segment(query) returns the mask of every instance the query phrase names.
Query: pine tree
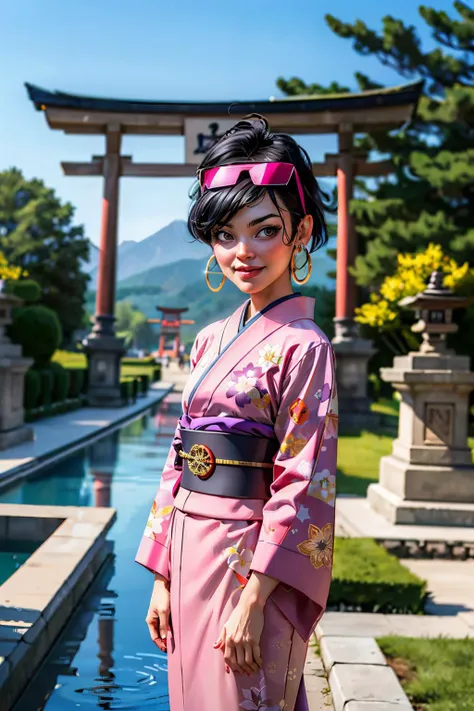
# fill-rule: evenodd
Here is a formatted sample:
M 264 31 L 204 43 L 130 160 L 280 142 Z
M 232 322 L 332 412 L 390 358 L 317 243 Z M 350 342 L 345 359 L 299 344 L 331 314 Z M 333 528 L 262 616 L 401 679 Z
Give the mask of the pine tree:
M 73 224 L 74 207 L 69 203 L 62 203 L 55 193 L 39 179 L 27 180 L 17 168 L 0 172 L 0 250 L 11 265 L 19 267 L 41 286 L 42 293 L 40 302 L 56 312 L 61 323 L 65 342 L 70 342 L 74 331 L 82 325 L 85 295 L 89 277 L 81 271 L 81 263 L 89 258 L 89 242 L 84 235 L 84 227 Z
M 376 179 L 369 185 L 361 180 L 357 180 L 357 198 L 351 203 L 351 211 L 355 216 L 360 250 L 354 271 L 358 285 L 372 287 L 379 285 L 385 276 L 395 270 L 397 253 L 422 251 L 431 243 L 440 244 L 445 252 L 460 262 L 474 262 L 474 67 L 472 59 L 474 47 L 474 12 L 462 1 L 452 3 L 460 18 L 455 20 L 447 14 L 424 6 L 419 6 L 419 14 L 428 26 L 437 45 L 434 50 L 424 52 L 415 28 L 391 16 L 384 17 L 382 31 L 378 33 L 359 20 L 352 24 L 346 24 L 327 14 L 326 22 L 338 36 L 353 40 L 354 49 L 363 56 L 374 55 L 385 65 L 395 69 L 404 81 L 425 78 L 424 94 L 411 124 L 396 131 L 367 134 L 356 141 L 359 148 L 385 155 L 392 159 L 395 169 L 393 176 Z M 327 89 L 317 84 L 307 85 L 296 77 L 288 81 L 280 78 L 277 82 L 279 88 L 287 95 L 317 93 L 348 92 L 347 88 L 332 83 Z M 382 87 L 363 74 L 355 73 L 358 91 Z

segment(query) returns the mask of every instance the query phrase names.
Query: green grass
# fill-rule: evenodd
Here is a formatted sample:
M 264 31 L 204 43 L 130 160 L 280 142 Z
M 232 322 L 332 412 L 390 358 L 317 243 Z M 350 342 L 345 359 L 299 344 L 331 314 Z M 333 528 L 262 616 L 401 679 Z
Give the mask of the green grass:
M 474 711 L 474 639 L 416 639 L 396 637 L 386 637 L 376 640 L 398 675 L 415 711 Z
M 52 360 L 58 362 L 66 368 L 87 368 L 87 360 L 85 354 L 58 350 L 54 355 Z M 154 370 L 157 366 L 153 363 L 148 366 L 140 365 L 137 358 L 137 365 L 122 365 L 121 370 L 121 377 L 131 377 L 148 374 L 152 382 L 153 379 L 153 374 Z
M 356 435 L 340 435 L 338 445 L 337 494 L 354 494 L 365 497 L 367 488 L 370 483 L 378 481 L 380 458 L 390 453 L 393 439 L 393 434 L 378 434 L 371 432 L 364 431 Z
M 336 538 L 334 552 L 334 567 L 328 604 L 353 608 L 364 612 L 403 613 L 423 613 L 426 594 L 426 582 L 414 574 L 384 548 L 368 538 L 358 538 L 352 539 Z
M 382 398 L 376 402 L 372 403 L 371 410 L 380 414 L 394 417 L 398 419 L 399 407 L 399 403 L 397 400 L 385 398 Z

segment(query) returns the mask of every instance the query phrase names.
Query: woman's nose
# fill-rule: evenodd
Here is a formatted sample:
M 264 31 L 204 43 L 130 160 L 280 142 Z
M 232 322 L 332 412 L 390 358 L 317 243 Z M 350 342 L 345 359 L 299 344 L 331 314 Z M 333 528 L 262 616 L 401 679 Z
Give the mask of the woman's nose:
M 252 258 L 254 255 L 250 245 L 249 245 L 244 241 L 240 241 L 238 245 L 237 251 L 237 255 L 243 257 L 248 258 Z

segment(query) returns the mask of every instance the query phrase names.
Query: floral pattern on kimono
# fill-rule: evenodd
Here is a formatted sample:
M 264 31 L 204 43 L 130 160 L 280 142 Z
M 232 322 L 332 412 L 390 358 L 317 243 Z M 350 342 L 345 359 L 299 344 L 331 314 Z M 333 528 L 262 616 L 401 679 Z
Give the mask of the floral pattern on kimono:
M 247 689 L 243 689 L 242 692 L 244 699 L 238 706 L 247 711 L 281 711 L 284 707 L 284 700 L 283 704 L 273 705 L 267 698 L 265 680 L 262 678 L 258 687 L 254 686 Z
M 263 507 L 263 526 L 252 560 L 251 569 L 275 578 L 324 609 L 330 584 L 334 530 L 334 513 L 337 422 L 337 397 L 334 379 L 335 361 L 331 346 L 326 340 L 310 347 L 285 376 L 274 432 L 281 444 L 274 462 L 274 479 L 271 489 L 271 497 Z M 305 403 L 305 408 L 300 407 L 299 412 L 307 411 L 303 425 L 295 414 L 295 401 Z M 284 602 L 280 584 L 271 596 Z M 308 635 L 312 630 L 301 630 Z
M 335 506 L 336 484 L 336 478 L 334 474 L 329 471 L 329 469 L 324 469 L 321 471 L 315 472 L 311 479 L 308 490 L 308 494 L 325 502 L 332 506 Z
M 278 367 L 283 360 L 282 351 L 282 346 L 279 344 L 274 344 L 266 343 L 263 348 L 259 350 L 259 354 L 258 365 L 262 367 L 263 371 L 266 372 L 271 368 Z
M 228 387 L 226 394 L 227 398 L 235 397 L 235 403 L 241 408 L 248 404 L 252 404 L 259 408 L 265 408 L 270 402 L 270 397 L 268 391 L 262 387 L 260 379 L 264 370 L 260 367 L 254 367 L 253 363 L 249 363 L 245 368 L 232 372 Z
M 227 564 L 230 569 L 232 569 L 239 584 L 243 587 L 247 584 L 250 570 L 250 566 L 253 556 L 253 551 L 249 548 L 242 548 L 240 544 L 236 546 L 228 548 L 226 552 L 228 555 L 227 560 Z
M 156 501 L 154 501 L 149 516 L 144 534 L 154 540 L 158 540 L 157 536 L 162 532 L 162 527 L 165 521 L 168 519 L 172 512 L 173 506 L 169 505 L 159 509 L 157 507 Z

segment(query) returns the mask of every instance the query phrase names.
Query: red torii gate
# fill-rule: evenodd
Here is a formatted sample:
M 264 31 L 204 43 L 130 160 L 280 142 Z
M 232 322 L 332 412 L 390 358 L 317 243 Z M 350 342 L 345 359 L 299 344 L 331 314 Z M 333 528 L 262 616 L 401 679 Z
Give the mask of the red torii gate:
M 336 177 L 338 189 L 338 216 L 335 336 L 333 343 L 337 354 L 339 397 L 346 416 L 368 412 L 367 385 L 367 362 L 372 352 L 370 343 L 359 338 L 355 324 L 356 284 L 348 269 L 354 264 L 357 251 L 354 227 L 349 208 L 355 176 L 372 177 L 387 175 L 394 171 L 391 162 L 386 160 L 368 162 L 366 155 L 357 154 L 354 148 L 354 136 L 359 133 L 390 130 L 400 127 L 411 119 L 422 91 L 423 80 L 404 85 L 356 93 L 288 97 L 281 99 L 228 102 L 191 102 L 141 101 L 99 98 L 47 91 L 26 83 L 27 92 L 36 109 L 43 111 L 50 128 L 62 130 L 68 134 L 103 134 L 105 138 L 105 156 L 93 156 L 90 162 L 64 162 L 60 165 L 67 176 L 104 176 L 104 190 L 95 325 L 85 344 L 89 362 L 89 400 L 90 404 L 120 403 L 119 367 L 123 344 L 114 336 L 114 317 L 119 183 L 121 177 L 190 177 L 195 175 L 196 165 L 189 161 L 181 164 L 135 163 L 130 156 L 120 154 L 122 135 L 186 135 L 191 121 L 198 119 L 205 121 L 212 135 L 198 134 L 198 143 L 193 152 L 201 154 L 211 138 L 218 137 L 219 123 L 238 119 L 249 113 L 259 113 L 268 117 L 273 131 L 292 134 L 338 134 L 338 154 L 326 155 L 324 163 L 313 163 L 313 173 L 319 177 Z
M 148 319 L 148 323 L 157 323 L 161 324 L 160 335 L 158 350 L 158 357 L 169 355 L 171 357 L 178 357 L 180 342 L 180 327 L 183 325 L 190 325 L 195 323 L 195 321 L 181 318 L 182 313 L 188 311 L 188 308 L 168 307 L 156 306 L 157 310 L 161 312 L 161 319 Z M 171 341 L 173 345 L 169 348 L 166 344 Z

